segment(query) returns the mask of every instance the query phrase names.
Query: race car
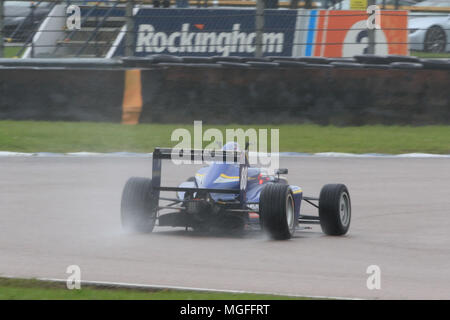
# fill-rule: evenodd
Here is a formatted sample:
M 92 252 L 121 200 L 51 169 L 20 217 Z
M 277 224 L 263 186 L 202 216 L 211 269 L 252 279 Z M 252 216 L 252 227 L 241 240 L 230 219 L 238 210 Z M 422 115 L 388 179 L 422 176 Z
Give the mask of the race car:
M 153 231 L 155 225 L 190 228 L 197 230 L 211 230 L 215 228 L 231 231 L 244 231 L 253 226 L 261 229 L 273 239 L 280 240 L 290 239 L 300 224 L 320 224 L 322 231 L 328 235 L 340 236 L 348 233 L 351 217 L 351 204 L 349 192 L 344 184 L 328 184 L 323 187 L 318 198 L 304 196 L 301 187 L 294 185 L 290 185 L 285 176 L 289 169 L 277 169 L 273 175 L 268 174 L 267 169 L 249 166 L 247 145 L 244 151 L 239 151 L 235 142 L 226 144 L 220 151 L 208 150 L 155 148 L 152 158 L 152 179 L 140 177 L 132 177 L 126 183 L 122 193 L 121 210 L 121 224 L 126 231 L 147 233 Z M 174 158 L 192 161 L 209 162 L 209 164 L 199 169 L 195 175 L 176 187 L 161 186 L 161 178 L 162 160 L 169 160 Z M 318 209 L 318 216 L 301 214 L 302 201 Z M 175 197 L 164 197 L 159 194 L 163 191 L 171 191 L 176 193 Z

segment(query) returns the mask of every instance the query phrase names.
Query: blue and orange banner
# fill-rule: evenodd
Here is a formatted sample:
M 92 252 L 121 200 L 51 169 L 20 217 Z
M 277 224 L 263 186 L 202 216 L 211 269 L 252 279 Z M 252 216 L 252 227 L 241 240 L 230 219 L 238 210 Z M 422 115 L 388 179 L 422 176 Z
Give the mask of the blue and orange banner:
M 344 10 L 335 11 L 323 10 L 310 10 L 308 16 L 302 15 L 299 21 L 299 25 L 307 26 L 307 28 L 301 28 L 296 40 L 299 45 L 294 53 L 295 56 L 339 57 L 350 57 L 357 54 L 367 53 L 368 41 L 367 15 L 366 11 Z M 380 29 L 375 29 L 375 54 L 395 54 L 408 55 L 408 33 L 407 29 L 408 19 L 408 11 L 380 11 Z
M 168 54 L 182 56 L 254 56 L 256 36 L 255 23 L 256 11 L 251 9 L 165 9 L 140 8 L 135 15 L 135 24 L 136 40 L 134 50 L 136 56 L 145 56 L 153 54 Z M 359 54 L 367 53 L 368 41 L 367 12 L 362 10 L 265 10 L 263 36 L 263 55 L 295 57 L 306 56 L 329 57 L 349 57 Z M 375 29 L 375 54 L 408 54 L 408 11 L 396 10 L 398 11 L 380 11 L 380 29 Z M 123 55 L 124 39 L 120 39 L 120 44 L 113 55 Z M 121 31 L 122 36 L 126 33 Z

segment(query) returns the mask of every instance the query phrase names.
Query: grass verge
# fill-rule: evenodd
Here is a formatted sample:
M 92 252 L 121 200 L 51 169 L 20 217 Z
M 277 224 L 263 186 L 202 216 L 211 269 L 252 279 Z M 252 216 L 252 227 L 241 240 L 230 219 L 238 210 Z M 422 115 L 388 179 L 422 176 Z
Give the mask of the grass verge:
M 0 278 L 0 300 L 285 300 L 289 299 L 296 300 L 304 298 L 259 294 L 251 294 L 241 293 L 237 294 L 229 293 L 168 290 L 130 289 L 115 287 L 103 287 L 88 285 L 83 285 L 80 290 L 67 290 L 65 283 L 54 282 L 31 279 L 22 279 Z
M 192 132 L 194 125 L 154 124 L 143 124 L 134 126 L 108 123 L 18 121 L 0 121 L 0 150 L 4 151 L 27 152 L 76 152 L 80 151 L 95 152 L 152 152 L 154 147 L 174 147 L 178 142 L 171 142 L 171 133 L 178 128 L 185 128 Z M 444 154 L 450 154 L 450 126 L 423 126 L 419 127 L 401 126 L 374 126 L 344 127 L 309 125 L 287 125 L 245 126 L 237 125 L 215 126 L 223 132 L 225 141 L 225 129 L 278 128 L 280 136 L 280 151 L 316 153 L 317 152 L 381 153 L 395 154 L 417 152 Z M 202 126 L 204 131 L 212 126 Z
M 442 53 L 425 52 L 419 51 L 411 51 L 410 55 L 413 56 L 415 56 L 421 58 L 450 58 L 450 52 Z
M 6 46 L 5 48 L 4 46 L 4 57 L 7 58 L 13 58 L 17 57 L 18 52 L 20 51 L 21 47 L 10 46 Z

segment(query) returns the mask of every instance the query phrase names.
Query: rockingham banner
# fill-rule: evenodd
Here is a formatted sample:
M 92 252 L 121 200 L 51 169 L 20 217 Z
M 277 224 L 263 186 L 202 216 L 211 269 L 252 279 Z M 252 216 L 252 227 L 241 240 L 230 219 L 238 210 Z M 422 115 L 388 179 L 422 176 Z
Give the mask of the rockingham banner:
M 170 54 L 182 56 L 254 56 L 256 35 L 255 28 L 255 10 L 249 9 L 140 9 L 135 16 L 135 29 L 136 35 L 135 56 L 145 56 L 151 54 Z M 297 14 L 296 10 L 265 10 L 264 20 L 263 47 L 265 55 L 291 56 L 294 32 Z M 121 45 L 123 49 L 123 40 Z
M 155 9 L 139 9 L 135 15 L 135 55 L 141 57 L 153 54 L 169 54 L 181 56 L 254 56 L 256 36 L 255 27 L 255 19 L 256 11 L 252 9 Z M 366 11 L 352 10 L 264 10 L 263 52 L 264 56 L 295 56 L 349 57 L 357 54 L 366 53 L 368 39 L 367 22 L 368 16 Z M 408 54 L 407 21 L 407 11 L 381 11 L 381 29 L 375 30 L 376 48 L 376 54 Z M 123 55 L 124 39 L 122 39 L 114 55 Z

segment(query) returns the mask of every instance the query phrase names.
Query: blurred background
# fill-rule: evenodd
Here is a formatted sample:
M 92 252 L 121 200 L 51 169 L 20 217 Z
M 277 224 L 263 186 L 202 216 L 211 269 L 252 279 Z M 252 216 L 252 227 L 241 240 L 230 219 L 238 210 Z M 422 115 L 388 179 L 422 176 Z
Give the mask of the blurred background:
M 415 55 L 424 58 L 450 58 L 450 0 L 341 0 L 306 1 L 292 0 L 163 0 L 125 1 L 108 0 L 104 1 L 2 1 L 0 5 L 0 56 L 23 58 L 48 57 L 91 57 L 144 56 L 151 54 L 173 54 L 183 56 L 246 56 L 286 56 L 351 57 L 356 54 L 370 53 Z M 371 15 L 378 16 L 381 29 L 372 30 L 366 26 L 370 14 L 365 9 L 374 3 L 380 10 Z

